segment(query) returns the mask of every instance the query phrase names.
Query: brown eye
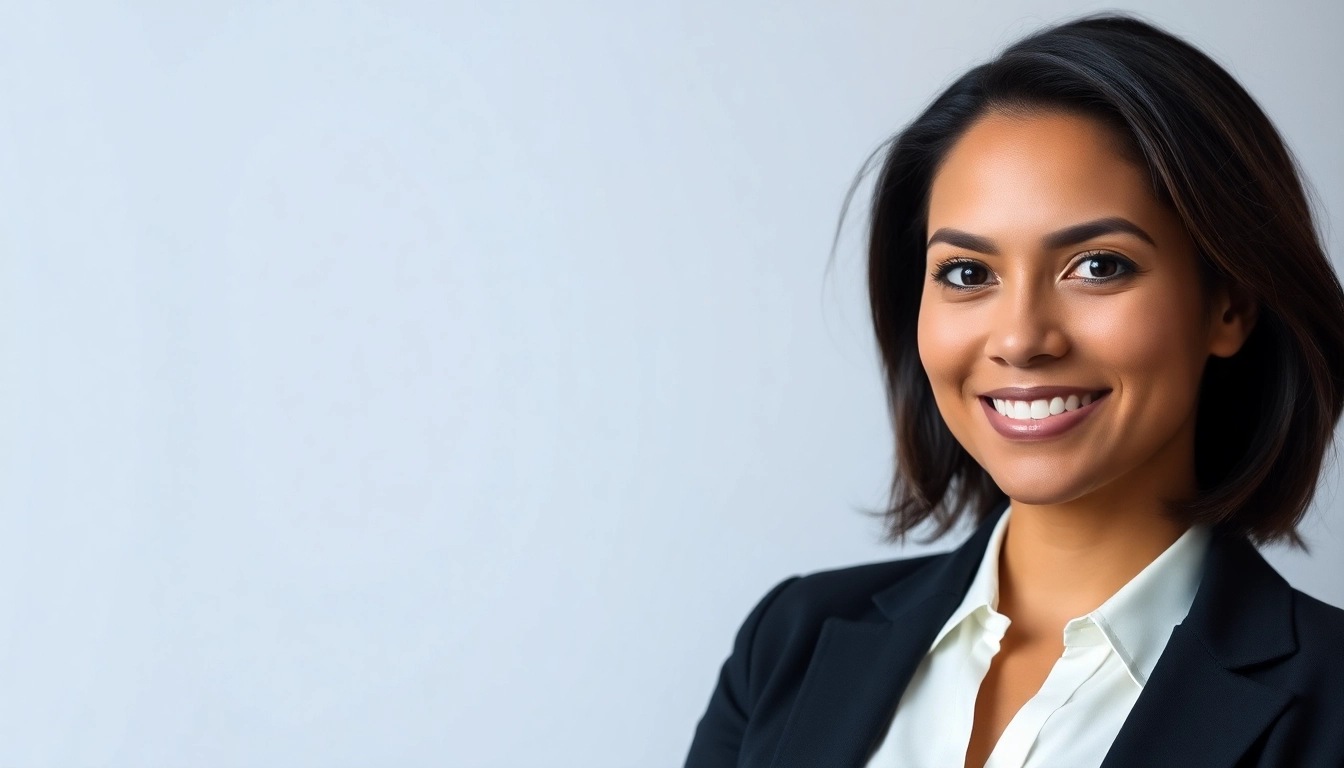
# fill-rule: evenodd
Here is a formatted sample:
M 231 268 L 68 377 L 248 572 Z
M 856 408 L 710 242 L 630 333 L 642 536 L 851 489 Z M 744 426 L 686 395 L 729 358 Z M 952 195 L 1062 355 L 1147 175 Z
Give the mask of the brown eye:
M 1093 258 L 1086 261 L 1086 267 L 1091 273 L 1090 277 L 1108 277 L 1118 272 L 1118 266 L 1114 260 L 1102 258 Z
M 1106 254 L 1097 254 L 1083 258 L 1073 272 L 1079 277 L 1091 281 L 1101 281 L 1117 277 L 1123 274 L 1134 271 L 1133 267 L 1125 260 L 1118 257 Z
M 988 269 L 982 265 L 971 262 L 962 262 L 946 265 L 939 278 L 956 287 L 965 288 L 981 286 L 990 282 L 990 274 Z

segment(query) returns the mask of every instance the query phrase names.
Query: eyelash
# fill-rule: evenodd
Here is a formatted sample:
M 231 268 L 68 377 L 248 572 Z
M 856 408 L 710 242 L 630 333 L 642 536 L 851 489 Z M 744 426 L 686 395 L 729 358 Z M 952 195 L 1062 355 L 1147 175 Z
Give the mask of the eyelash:
M 950 281 L 949 275 L 953 269 L 966 265 L 979 266 L 988 270 L 982 263 L 969 258 L 959 257 L 953 257 L 939 263 L 934 270 L 933 277 L 935 281 L 946 287 L 959 291 L 974 291 L 984 286 L 968 286 L 956 285 Z
M 1069 272 L 1070 274 L 1086 261 L 1101 258 L 1109 259 L 1117 263 L 1123 269 L 1118 274 L 1102 278 L 1076 278 L 1093 285 L 1097 285 L 1113 281 L 1127 275 L 1139 271 L 1134 263 L 1120 255 L 1109 251 L 1097 250 L 1085 252 L 1074 262 Z M 960 291 L 974 291 L 986 286 L 963 286 L 952 283 L 947 277 L 954 268 L 967 265 L 979 266 L 991 272 L 982 262 L 964 257 L 953 257 L 938 263 L 933 274 L 935 281 L 949 288 Z

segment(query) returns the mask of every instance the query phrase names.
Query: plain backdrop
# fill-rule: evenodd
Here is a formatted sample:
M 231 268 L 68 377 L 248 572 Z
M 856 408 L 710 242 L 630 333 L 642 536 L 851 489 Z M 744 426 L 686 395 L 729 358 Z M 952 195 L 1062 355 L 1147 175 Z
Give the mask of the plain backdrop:
M 737 627 L 760 595 L 785 576 L 929 550 L 884 546 L 872 517 L 888 481 L 891 441 L 862 291 L 861 220 L 850 221 L 830 269 L 827 257 L 843 193 L 865 156 L 964 69 L 1039 26 L 1105 6 L 1070 2 L 266 3 L 0 3 L 0 764 L 7 766 L 679 766 Z M 1343 254 L 1344 3 L 1205 1 L 1135 4 L 1133 8 L 1206 49 L 1243 81 L 1281 128 L 1315 188 L 1331 253 Z M 1306 531 L 1315 556 L 1275 549 L 1268 556 L 1297 587 L 1344 606 L 1344 506 L 1332 461 Z

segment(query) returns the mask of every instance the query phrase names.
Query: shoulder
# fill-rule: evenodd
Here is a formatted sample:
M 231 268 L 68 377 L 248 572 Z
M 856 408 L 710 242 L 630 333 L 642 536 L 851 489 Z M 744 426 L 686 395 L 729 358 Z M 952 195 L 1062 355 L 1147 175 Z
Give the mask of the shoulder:
M 1320 665 L 1330 667 L 1344 691 L 1344 645 L 1344 609 L 1326 603 L 1298 590 L 1292 589 L 1294 627 L 1298 644 L 1298 653 L 1306 663 L 1314 667 Z
M 832 619 L 851 621 L 883 621 L 873 598 L 875 594 L 898 586 L 917 573 L 950 555 L 945 553 L 877 562 L 792 576 L 778 583 L 758 601 L 738 630 L 731 656 L 725 663 L 726 679 L 736 680 L 743 708 L 750 708 L 766 689 L 801 679 L 809 663 L 826 622 Z
M 949 552 L 885 561 L 814 572 L 804 575 L 791 577 L 775 587 L 768 618 L 773 621 L 792 623 L 821 621 L 833 617 L 862 621 L 875 608 L 872 599 L 875 594 L 898 584 L 907 577 L 947 556 Z
M 738 646 L 743 658 L 750 658 L 752 670 L 786 670 L 795 664 L 805 666 L 828 620 L 879 621 L 884 620 L 872 598 L 878 593 L 897 587 L 912 576 L 948 557 L 951 553 L 940 553 L 826 570 L 788 578 L 780 582 L 759 601 L 739 631 Z
M 729 657 L 724 661 L 710 702 L 696 729 L 686 766 L 726 766 L 765 763 L 774 752 L 827 620 L 878 621 L 880 616 L 873 597 L 906 581 L 947 554 L 893 560 L 822 571 L 783 579 L 759 599 L 739 628 Z
M 1280 662 L 1242 671 L 1251 679 L 1290 694 L 1292 703 L 1279 719 L 1264 744 L 1259 765 L 1336 765 L 1344 754 L 1344 652 L 1344 611 L 1293 588 L 1291 595 L 1296 651 Z
M 1344 641 L 1344 609 L 1324 602 L 1294 588 L 1295 615 L 1298 621 L 1300 629 L 1305 629 L 1311 633 L 1323 633 L 1336 641 Z M 1336 648 L 1342 647 L 1336 644 Z

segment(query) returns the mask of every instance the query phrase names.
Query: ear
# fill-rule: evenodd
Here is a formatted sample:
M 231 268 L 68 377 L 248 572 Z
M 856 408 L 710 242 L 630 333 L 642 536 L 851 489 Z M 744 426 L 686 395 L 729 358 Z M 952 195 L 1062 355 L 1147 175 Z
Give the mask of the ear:
M 1219 357 L 1230 357 L 1239 351 L 1253 329 L 1258 318 L 1258 303 L 1244 286 L 1222 282 L 1215 291 L 1210 320 L 1209 353 Z

